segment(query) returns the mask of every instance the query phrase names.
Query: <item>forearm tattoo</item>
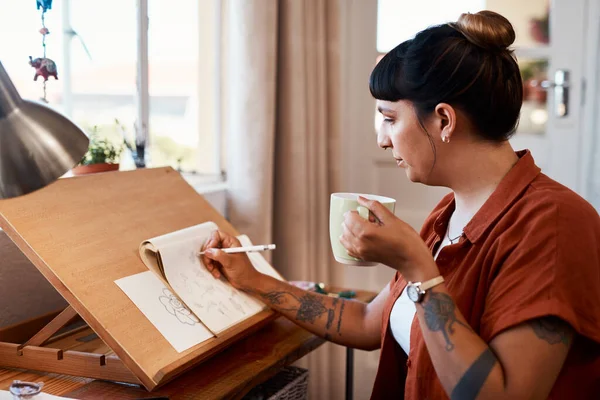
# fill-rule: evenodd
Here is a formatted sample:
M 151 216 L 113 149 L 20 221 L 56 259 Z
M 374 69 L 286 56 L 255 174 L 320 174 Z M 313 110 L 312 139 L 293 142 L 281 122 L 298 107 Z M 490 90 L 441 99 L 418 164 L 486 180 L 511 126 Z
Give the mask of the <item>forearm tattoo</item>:
M 337 331 L 340 335 L 341 337 L 341 331 L 340 333 L 341 327 L 342 317 L 344 310 L 345 305 L 345 301 L 342 300 L 339 316 L 337 327 Z
M 530 324 L 537 337 L 552 345 L 561 343 L 566 346 L 570 345 L 572 337 L 572 329 L 569 324 L 557 317 L 545 317 L 543 318 L 539 318 L 531 321 Z
M 340 336 L 341 321 L 346 301 L 335 298 L 332 302 L 331 307 L 326 307 L 323 296 L 312 294 L 307 292 L 299 296 L 287 291 L 274 291 L 265 293 L 256 293 L 276 309 L 286 312 L 296 312 L 295 316 L 298 321 L 313 324 L 323 315 L 327 315 L 325 330 L 328 331 L 332 326 L 336 317 L 336 312 L 338 308 L 338 303 L 341 303 L 339 310 L 337 324 L 337 332 Z M 325 339 L 330 340 L 331 338 L 330 333 L 325 333 Z
M 495 356 L 489 347 L 488 347 L 468 369 L 459 381 L 452 391 L 450 398 L 453 400 L 475 400 L 480 391 L 492 370 L 497 361 Z
M 333 303 L 332 308 L 327 310 L 328 314 L 327 322 L 326 325 L 326 329 L 329 330 L 333 322 L 335 315 L 335 308 L 338 301 L 338 300 L 336 297 L 333 301 Z
M 466 324 L 458 320 L 455 310 L 456 308 L 455 304 L 451 297 L 447 294 L 430 291 L 429 296 L 423 304 L 425 321 L 429 330 L 434 331 L 441 331 L 446 342 L 446 350 L 451 352 L 454 348 L 454 345 L 451 340 L 451 336 L 454 332 L 454 323 L 461 325 L 470 330 L 471 328 Z

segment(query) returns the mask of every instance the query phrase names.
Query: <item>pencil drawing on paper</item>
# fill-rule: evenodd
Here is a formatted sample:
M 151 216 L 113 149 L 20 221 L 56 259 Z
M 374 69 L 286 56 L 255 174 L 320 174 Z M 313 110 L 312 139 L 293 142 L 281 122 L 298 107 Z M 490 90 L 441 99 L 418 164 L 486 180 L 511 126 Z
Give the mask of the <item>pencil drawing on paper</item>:
M 163 288 L 163 295 L 159 296 L 159 300 L 165 308 L 167 312 L 174 316 L 178 319 L 180 323 L 188 325 L 195 325 L 200 322 L 196 316 L 189 311 L 167 288 Z
M 190 315 L 195 316 L 205 325 L 215 333 L 220 332 L 232 325 L 260 311 L 264 307 L 263 303 L 232 287 L 224 276 L 216 278 L 208 270 L 197 253 L 201 246 L 195 241 L 193 245 L 188 241 L 181 241 L 163 248 L 161 253 L 165 269 L 165 277 L 171 286 L 174 300 L 181 299 L 183 314 L 177 312 L 177 308 L 173 307 L 171 299 L 167 294 L 162 302 L 170 313 L 175 315 L 179 320 L 187 321 Z
M 230 303 L 241 315 L 246 315 L 247 311 L 243 307 L 250 307 L 246 301 L 243 301 L 243 306 L 234 299 L 240 295 L 233 290 L 229 290 L 225 283 L 214 277 L 207 271 L 202 263 L 195 259 L 197 264 L 201 267 L 190 271 L 179 271 L 179 276 L 188 294 L 193 294 L 195 299 L 194 304 L 210 313 L 216 313 L 229 317 L 231 312 L 225 303 Z M 194 276 L 191 280 L 187 273 L 191 272 Z

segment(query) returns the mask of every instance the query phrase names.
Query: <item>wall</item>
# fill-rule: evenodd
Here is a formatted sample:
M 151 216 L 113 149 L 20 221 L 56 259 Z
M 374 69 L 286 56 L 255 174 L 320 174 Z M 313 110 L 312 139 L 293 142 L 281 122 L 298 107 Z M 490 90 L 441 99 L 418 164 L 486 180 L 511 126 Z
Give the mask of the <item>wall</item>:
M 509 20 L 513 26 L 517 38 L 516 43 L 520 46 L 535 46 L 540 44 L 533 40 L 529 31 L 531 18 L 541 18 L 547 11 L 547 0 L 487 0 L 485 3 L 485 8 L 501 14 Z

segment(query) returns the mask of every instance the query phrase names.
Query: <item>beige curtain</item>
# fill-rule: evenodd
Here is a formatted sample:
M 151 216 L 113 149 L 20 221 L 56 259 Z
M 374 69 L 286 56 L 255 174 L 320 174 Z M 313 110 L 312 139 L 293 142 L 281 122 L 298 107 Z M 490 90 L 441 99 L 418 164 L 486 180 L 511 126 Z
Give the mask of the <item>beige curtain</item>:
M 230 184 L 229 218 L 239 230 L 246 232 L 257 242 L 265 242 L 271 238 L 278 248 L 273 254 L 273 264 L 288 280 L 306 280 L 338 284 L 342 282 L 341 268 L 335 264 L 330 251 L 328 221 L 330 193 L 337 190 L 340 158 L 336 151 L 340 136 L 339 85 L 340 70 L 339 47 L 339 14 L 343 0 L 230 0 L 226 9 L 228 44 L 227 118 L 229 122 L 228 133 L 228 175 Z M 336 399 L 344 397 L 344 348 L 327 344 L 301 362 L 310 369 L 310 399 Z
M 341 282 L 336 273 L 342 269 L 333 262 L 330 247 L 328 219 L 330 194 L 336 190 L 338 157 L 335 145 L 339 137 L 338 110 L 337 111 L 339 87 L 337 80 L 340 64 L 338 52 L 338 2 L 326 0 L 281 0 L 279 15 L 277 102 L 277 119 L 275 143 L 274 216 L 274 237 L 281 251 L 274 252 L 274 264 L 289 279 L 322 282 Z M 334 399 L 343 398 L 344 380 L 344 353 L 342 347 L 326 344 L 306 360 L 310 371 L 311 399 Z
M 223 6 L 223 61 L 224 71 L 222 83 L 223 93 L 221 109 L 222 124 L 226 138 L 224 145 L 227 164 L 228 197 L 227 212 L 230 220 L 239 231 L 245 233 L 256 243 L 266 243 L 272 241 L 273 199 L 273 157 L 275 142 L 277 55 L 278 3 L 274 0 L 228 0 Z

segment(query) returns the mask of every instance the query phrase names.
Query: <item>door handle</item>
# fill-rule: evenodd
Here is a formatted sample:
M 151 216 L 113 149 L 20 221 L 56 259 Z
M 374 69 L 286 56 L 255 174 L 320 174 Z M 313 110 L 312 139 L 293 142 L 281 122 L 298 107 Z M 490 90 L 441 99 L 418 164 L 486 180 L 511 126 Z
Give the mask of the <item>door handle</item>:
M 550 90 L 551 88 L 554 92 L 554 111 L 556 116 L 560 118 L 566 117 L 569 113 L 569 102 L 570 74 L 568 70 L 562 70 L 560 69 L 555 72 L 554 81 L 547 80 L 539 81 L 533 81 L 531 86 L 540 87 L 545 90 Z

